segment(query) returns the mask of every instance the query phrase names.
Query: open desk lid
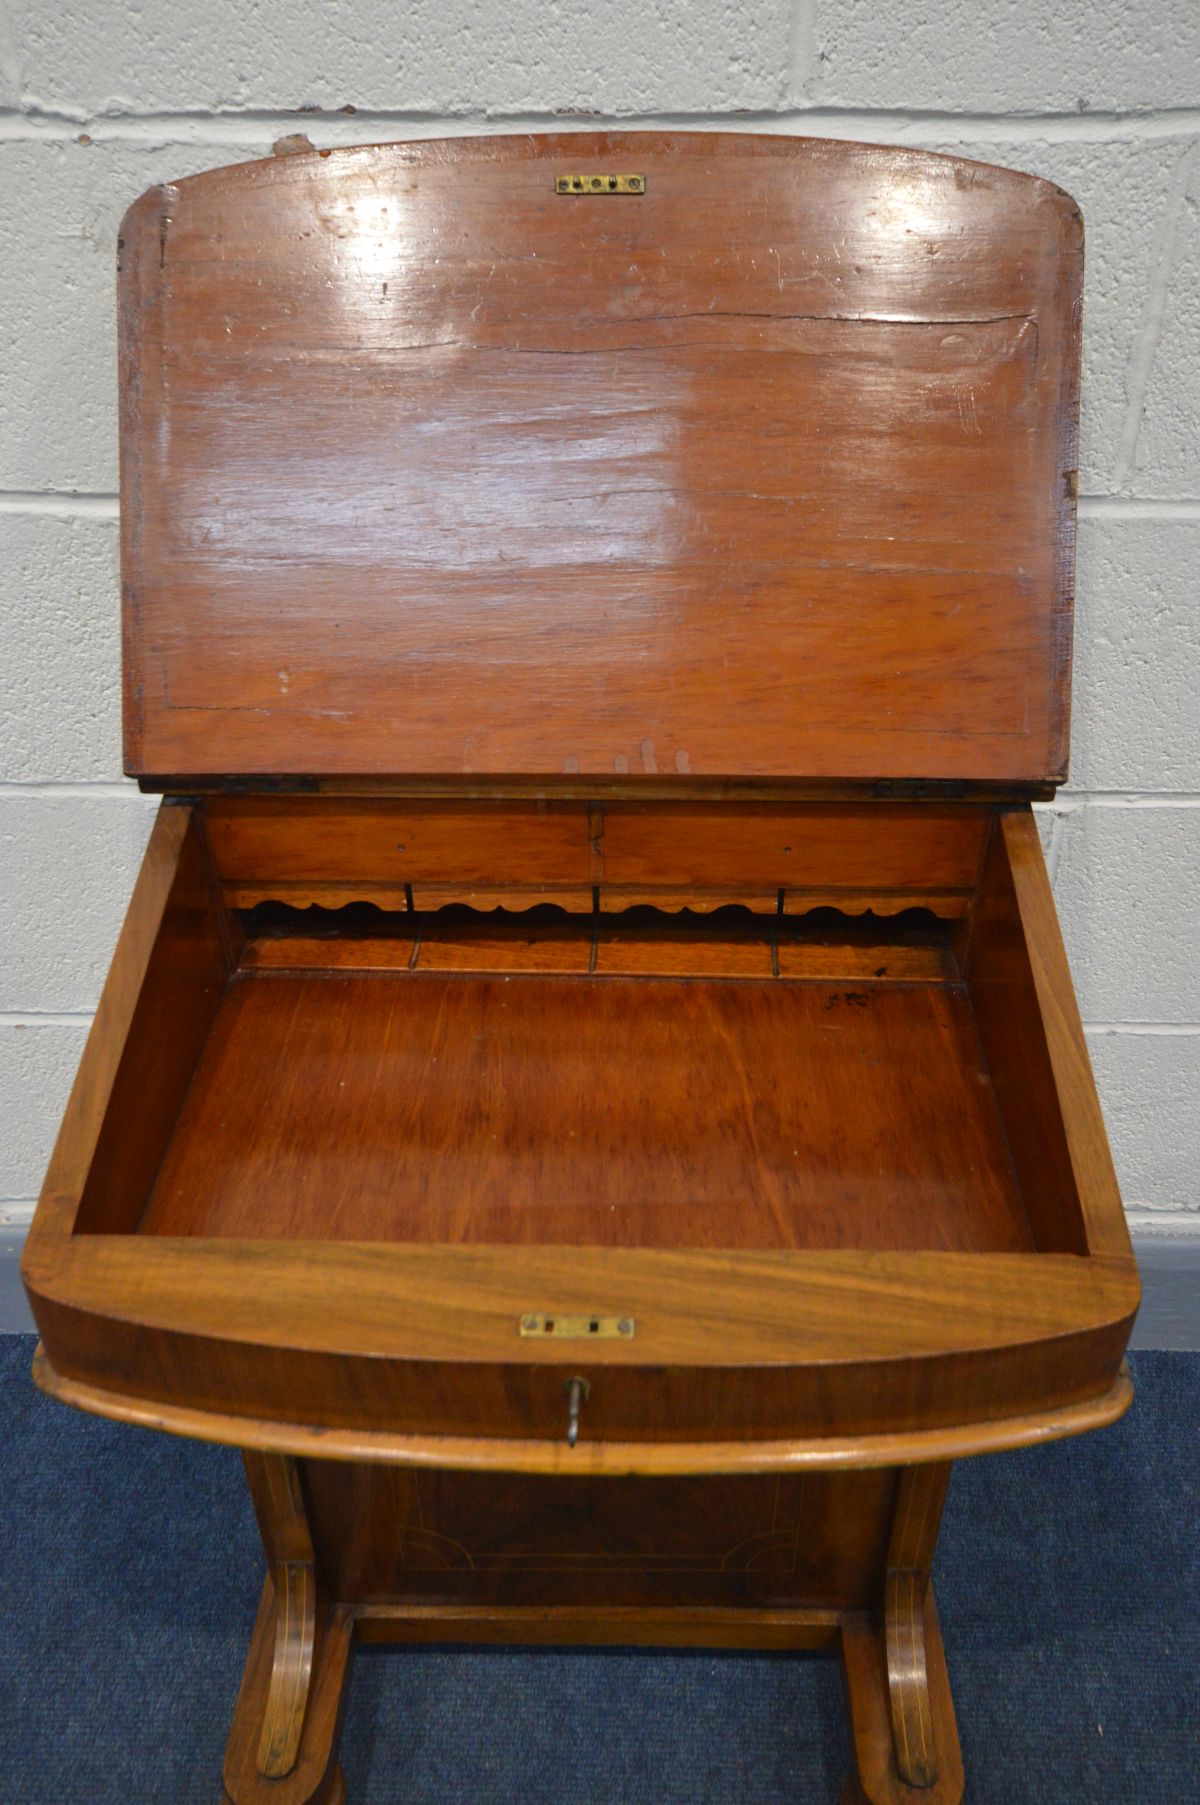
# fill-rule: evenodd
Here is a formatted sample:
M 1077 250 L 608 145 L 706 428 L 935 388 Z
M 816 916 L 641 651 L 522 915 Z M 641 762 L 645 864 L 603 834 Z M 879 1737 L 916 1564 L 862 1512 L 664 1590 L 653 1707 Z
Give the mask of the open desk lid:
M 121 244 L 122 486 L 127 769 L 142 776 L 665 776 L 1051 782 L 1066 773 L 1082 233 L 1071 199 L 1041 179 L 917 151 L 758 135 L 590 133 L 451 140 L 295 155 L 204 174 L 145 194 L 127 215 Z

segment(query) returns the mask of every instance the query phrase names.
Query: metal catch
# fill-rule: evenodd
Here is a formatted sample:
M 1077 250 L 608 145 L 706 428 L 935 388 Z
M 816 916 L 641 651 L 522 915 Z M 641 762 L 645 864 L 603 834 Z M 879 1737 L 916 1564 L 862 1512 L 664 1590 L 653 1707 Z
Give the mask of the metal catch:
M 635 1332 L 635 1318 L 628 1316 L 613 1316 L 543 1313 L 527 1313 L 519 1319 L 519 1331 L 522 1338 L 540 1338 L 549 1336 L 567 1339 L 631 1339 Z
M 604 172 L 582 172 L 556 175 L 555 190 L 560 195 L 639 194 L 645 192 L 646 178 L 640 174 L 623 174 Z

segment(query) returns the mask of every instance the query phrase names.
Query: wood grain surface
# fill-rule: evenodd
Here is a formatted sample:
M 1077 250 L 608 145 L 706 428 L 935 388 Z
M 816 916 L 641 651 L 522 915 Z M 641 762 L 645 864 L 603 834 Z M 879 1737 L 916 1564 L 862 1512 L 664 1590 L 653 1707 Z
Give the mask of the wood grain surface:
M 259 1771 L 258 1752 L 262 1723 L 270 1700 L 278 1637 L 279 1599 L 269 1574 L 263 1588 L 224 1758 L 222 1805 L 345 1805 L 345 1784 L 335 1758 L 354 1639 L 354 1612 L 337 1605 L 330 1610 L 317 1651 L 306 1711 L 293 1765 L 285 1776 L 268 1776 Z
M 116 1122 L 128 1128 L 130 1112 L 146 1101 L 150 1135 L 158 1139 L 158 1158 L 170 1136 L 181 1097 L 180 1054 L 185 1086 L 207 1029 L 224 993 L 226 970 L 211 971 L 211 948 L 220 942 L 195 880 L 195 817 L 188 805 L 159 808 L 47 1170 L 25 1248 L 31 1259 L 44 1247 L 49 1253 L 79 1226 L 82 1203 L 90 1188 L 113 1203 L 137 1195 L 157 1157 L 147 1161 L 143 1137 L 113 1135 Z M 169 1052 L 161 1046 L 163 991 L 170 993 L 177 1038 Z M 121 1180 L 112 1191 L 97 1182 L 104 1147 L 118 1157 L 108 1172 Z M 149 1082 L 130 1086 L 125 1077 L 133 1066 Z
M 963 986 L 857 986 L 771 979 L 768 948 L 748 943 L 763 963 L 761 980 L 698 981 L 594 975 L 320 974 L 243 976 L 232 985 L 195 1074 L 141 1225 L 146 1233 L 216 1237 L 730 1248 L 812 1247 L 1021 1252 L 1034 1246 Z
M 1073 201 L 1041 179 L 925 152 L 752 134 L 603 132 L 400 144 L 272 159 L 151 189 L 124 220 L 121 253 L 122 462 L 127 769 L 144 774 L 276 773 L 1058 779 L 1066 768 L 1082 229 Z M 555 194 L 563 159 L 642 171 L 645 192 L 590 201 Z
M 940 1766 L 926 1639 L 926 1593 L 951 1471 L 949 1462 L 907 1468 L 901 1473 L 887 1558 L 884 1591 L 884 1638 L 895 1761 L 900 1778 L 909 1786 L 926 1789 L 937 1781 Z
M 304 1458 L 427 1470 L 601 1478 L 722 1476 L 869 1471 L 902 1463 L 947 1460 L 1036 1446 L 1110 1426 L 1125 1414 L 1133 1400 L 1133 1388 L 1124 1365 L 1110 1388 L 1079 1401 L 1007 1416 L 958 1420 L 953 1426 L 873 1432 L 828 1432 L 771 1441 L 584 1442 L 569 1450 L 561 1434 L 552 1439 L 406 1434 L 380 1428 L 344 1428 L 291 1422 L 159 1400 L 63 1376 L 52 1366 L 40 1345 L 33 1362 L 34 1381 L 47 1396 L 110 1420 L 238 1448 L 250 1448 Z
M 247 796 L 205 799 L 202 816 L 227 900 L 240 909 L 265 899 L 333 906 L 365 898 L 381 907 L 434 909 L 459 900 L 481 907 L 527 908 L 545 900 L 573 912 L 616 912 L 641 904 L 696 910 L 737 902 L 766 913 L 799 912 L 825 903 L 858 913 L 872 907 L 888 914 L 919 903 L 949 914 L 964 913 L 975 888 L 993 816 L 979 805 L 942 803 L 664 803 L 392 799 Z
M 842 1621 L 842 1651 L 854 1762 L 842 1798 L 842 1805 L 961 1805 L 965 1782 L 962 1757 L 933 1584 L 924 1587 L 921 1636 L 925 1665 L 925 1691 L 930 1736 L 939 1753 L 936 1775 L 925 1785 L 909 1785 L 900 1771 L 891 1717 L 886 1648 L 872 1619 L 867 1614 L 851 1614 Z
M 764 1609 L 804 1606 L 824 1610 L 872 1607 L 881 1584 L 897 1475 L 886 1467 L 862 1473 L 739 1475 L 696 1486 L 671 1477 L 607 1478 L 437 1471 L 309 1459 L 302 1464 L 312 1535 L 322 1573 L 333 1595 L 361 1607 L 399 1604 L 618 1608 L 628 1606 Z
M 664 1443 L 710 1443 L 708 1471 L 739 1463 L 736 1442 L 772 1443 L 768 1465 L 787 1442 L 832 1439 L 852 1462 L 854 1437 L 899 1435 L 1056 1411 L 1109 1396 L 1138 1295 L 1130 1262 L 1059 1255 L 825 1252 L 771 1252 L 241 1240 L 104 1235 L 78 1237 L 52 1262 L 25 1265 L 37 1320 L 61 1376 L 163 1405 L 242 1416 L 252 1446 L 255 1418 L 320 1430 L 386 1431 L 409 1438 L 478 1438 L 473 1448 L 424 1453 L 454 1465 L 477 1458 L 522 1466 L 521 1438 L 552 1447 L 586 1470 L 585 1447 L 638 1443 L 652 1471 Z M 586 1343 L 519 1335 L 520 1318 L 531 1310 L 634 1317 L 636 1335 Z M 577 1449 L 567 1448 L 564 1380 L 579 1373 L 591 1386 Z M 621 1470 L 639 1470 L 625 1446 Z
M 591 1384 L 574 1471 L 767 1470 L 794 1460 L 856 1463 L 938 1456 L 1061 1432 L 1119 1411 L 1116 1375 L 1138 1294 L 1065 968 L 1029 810 L 966 809 L 960 839 L 907 803 L 815 811 L 830 866 L 862 882 L 917 873 L 905 860 L 923 841 L 940 879 L 977 872 L 955 924 L 831 915 L 815 939 L 797 915 L 564 916 L 549 912 L 474 943 L 452 910 L 421 963 L 425 917 L 402 914 L 393 957 L 364 965 L 363 944 L 389 945 L 390 926 L 365 943 L 301 931 L 299 964 L 288 964 L 287 935 L 238 943 L 244 923 L 223 904 L 220 835 L 205 882 L 205 804 L 166 811 L 121 949 L 22 1270 L 58 1379 L 102 1407 L 177 1423 L 242 1423 L 246 1445 L 301 1452 L 310 1433 L 377 1450 L 374 1458 L 556 1471 L 565 1449 L 564 1373 Z M 528 1310 L 634 1315 L 636 1337 L 586 1347 L 517 1336 Z M 763 816 L 723 863 L 704 842 L 704 811 L 680 824 L 718 882 L 768 849 L 805 843 Z M 350 847 L 367 817 L 333 800 L 277 846 L 302 863 L 324 834 L 324 809 L 350 809 Z M 160 1170 L 96 1157 L 127 1137 L 167 1149 Z M 187 1052 L 153 1070 L 173 987 Z M 466 853 L 439 852 L 443 874 L 466 867 L 475 823 L 469 808 L 454 817 Z M 1037 1138 L 1055 1132 L 1064 1150 L 1051 1179 L 1036 1173 Z M 395 829 L 391 803 L 371 811 L 366 855 Z M 262 805 L 230 799 L 216 813 L 246 811 L 250 847 Z M 536 807 L 513 839 L 530 850 Z M 543 961 L 537 923 L 555 922 Z M 252 957 L 270 943 L 283 962 Z

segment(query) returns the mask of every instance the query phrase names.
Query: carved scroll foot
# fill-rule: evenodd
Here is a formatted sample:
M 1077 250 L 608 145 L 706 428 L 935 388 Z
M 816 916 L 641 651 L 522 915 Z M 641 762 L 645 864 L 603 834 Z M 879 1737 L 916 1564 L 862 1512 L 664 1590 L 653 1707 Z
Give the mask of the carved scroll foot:
M 315 1559 L 297 1462 L 277 1454 L 247 1453 L 244 1462 L 269 1566 L 226 1755 L 224 1778 L 226 1805 L 340 1805 L 345 1786 L 334 1760 L 354 1628 L 353 1611 L 324 1604 L 318 1595 Z
M 336 1607 L 318 1617 L 306 1706 L 293 1760 L 287 1773 L 271 1779 L 262 1770 L 259 1760 L 267 1723 L 272 1721 L 273 1702 L 284 1695 L 275 1680 L 281 1606 L 273 1580 L 268 1576 L 263 1592 L 225 1757 L 223 1805 L 342 1805 L 346 1793 L 336 1759 L 336 1748 L 353 1640 L 354 1615 L 347 1607 Z
M 258 1770 L 268 1778 L 280 1778 L 291 1771 L 297 1759 L 310 1688 L 316 1629 L 316 1587 L 314 1566 L 307 1561 L 280 1562 L 273 1575 L 275 1594 L 275 1649 L 257 1756 Z
M 908 1615 L 907 1592 L 896 1587 L 895 1600 L 905 1621 L 884 1631 L 866 1612 L 848 1617 L 842 1625 L 842 1650 L 852 1734 L 853 1762 L 842 1805 L 961 1805 L 964 1776 L 949 1681 L 932 1583 L 925 1583 L 917 1623 Z M 908 1773 L 928 1773 L 928 1780 L 914 1783 L 900 1770 L 903 1761 Z M 896 1689 L 901 1701 L 897 1718 Z M 893 1733 L 898 1720 L 900 1735 Z
M 938 1777 L 938 1753 L 929 1692 L 924 1608 L 928 1585 L 924 1575 L 906 1572 L 887 1575 L 884 1612 L 886 1665 L 888 1679 L 894 1752 L 898 1773 L 909 1787 L 928 1789 Z
M 843 1805 L 917 1805 L 958 1805 L 964 1787 L 961 1757 L 930 1572 L 951 1470 L 949 1462 L 905 1468 L 900 1472 L 888 1546 L 880 1622 L 870 1613 L 855 1614 L 843 1622 L 842 1645 L 853 1735 L 854 1762 Z

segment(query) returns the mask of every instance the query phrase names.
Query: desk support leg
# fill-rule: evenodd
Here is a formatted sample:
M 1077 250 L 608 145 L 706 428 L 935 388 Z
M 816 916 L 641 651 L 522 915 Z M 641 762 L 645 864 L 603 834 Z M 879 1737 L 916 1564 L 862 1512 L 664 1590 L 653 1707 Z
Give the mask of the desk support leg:
M 851 1613 L 842 1626 L 842 1648 L 853 1740 L 854 1765 L 842 1805 L 960 1805 L 964 1782 L 959 1744 L 930 1571 L 950 1472 L 950 1463 L 902 1468 L 889 1540 L 881 1613 Z
M 312 1544 L 297 1463 L 286 1456 L 246 1452 L 247 1476 L 268 1560 L 268 1570 L 226 1754 L 224 1771 L 225 1805 L 341 1805 L 345 1786 L 336 1763 L 336 1743 L 354 1633 L 353 1611 L 331 1605 L 320 1596 Z

